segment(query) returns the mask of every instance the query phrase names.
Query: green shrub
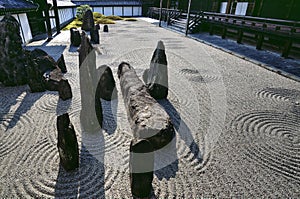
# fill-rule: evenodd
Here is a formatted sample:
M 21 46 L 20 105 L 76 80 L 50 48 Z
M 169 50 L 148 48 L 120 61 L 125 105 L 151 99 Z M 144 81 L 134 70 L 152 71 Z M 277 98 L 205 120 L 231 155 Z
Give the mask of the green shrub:
M 138 20 L 134 18 L 126 18 L 123 20 L 128 21 L 130 21 L 133 22 Z
M 92 10 L 90 6 L 88 5 L 82 5 L 78 7 L 77 6 L 76 17 L 77 18 L 79 19 L 82 20 L 84 15 L 87 10 Z
M 111 15 L 106 17 L 107 19 L 116 20 L 123 20 L 123 18 L 119 16 Z

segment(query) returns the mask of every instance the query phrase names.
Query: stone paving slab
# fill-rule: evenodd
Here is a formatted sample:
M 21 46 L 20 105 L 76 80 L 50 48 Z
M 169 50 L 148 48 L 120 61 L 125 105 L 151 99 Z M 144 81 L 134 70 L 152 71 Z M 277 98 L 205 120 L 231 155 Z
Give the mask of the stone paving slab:
M 156 21 L 141 18 L 136 22 L 119 21 L 114 25 L 109 25 L 109 33 L 100 33 L 100 45 L 96 45 L 97 51 L 97 66 L 105 64 L 111 67 L 115 77 L 119 98 L 110 102 L 102 101 L 104 116 L 103 129 L 90 135 L 81 128 L 80 119 L 81 102 L 78 59 L 78 53 L 74 47 L 70 47 L 69 31 L 63 31 L 48 43 L 41 41 L 31 43 L 26 47 L 31 49 L 37 47 L 44 49 L 50 54 L 58 57 L 63 51 L 68 71 L 65 75 L 70 82 L 74 96 L 72 100 L 61 101 L 56 92 L 30 93 L 27 86 L 13 87 L 0 87 L 0 171 L 0 196 L 6 198 L 130 198 L 129 171 L 128 165 L 129 155 L 129 145 L 132 138 L 132 134 L 129 126 L 117 75 L 117 67 L 121 61 L 127 61 L 133 66 L 140 78 L 145 69 L 149 67 L 152 54 L 159 39 L 165 43 L 168 62 L 169 84 L 169 99 L 158 101 L 172 118 L 176 131 L 176 139 L 167 147 L 155 152 L 155 173 L 153 183 L 153 194 L 159 198 L 300 198 L 299 124 L 300 116 L 300 83 L 268 70 L 253 63 L 172 31 L 157 27 Z M 80 150 L 80 169 L 67 174 L 59 165 L 59 157 L 57 149 L 56 116 L 68 111 L 78 137 Z

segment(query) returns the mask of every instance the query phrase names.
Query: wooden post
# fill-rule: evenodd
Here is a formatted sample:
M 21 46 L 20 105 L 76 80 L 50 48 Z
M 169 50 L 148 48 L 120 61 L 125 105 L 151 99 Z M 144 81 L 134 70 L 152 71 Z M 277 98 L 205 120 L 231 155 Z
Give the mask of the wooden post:
M 282 57 L 287 58 L 288 58 L 289 53 L 292 46 L 292 40 L 290 37 L 286 42 L 284 46 L 283 52 L 282 53 Z
M 258 34 L 258 35 L 256 47 L 257 50 L 261 50 L 262 49 L 262 45 L 263 43 L 264 37 L 263 33 L 262 33 Z
M 60 25 L 59 16 L 57 4 L 57 0 L 53 0 L 53 6 L 55 17 L 56 26 L 57 34 L 61 33 L 60 32 Z
M 187 37 L 189 26 L 190 14 L 191 0 L 189 0 L 188 7 L 187 19 L 186 26 L 185 34 Z
M 159 21 L 159 27 L 161 27 L 162 13 L 162 6 L 163 0 L 160 0 L 160 8 Z
M 232 14 L 230 13 L 232 2 L 232 0 L 228 0 L 228 3 L 226 9 L 226 14 Z
M 244 30 L 240 29 L 238 31 L 237 43 L 241 44 L 242 43 L 243 31 Z
M 49 6 L 46 0 L 45 0 L 46 6 L 44 10 L 45 18 L 47 29 L 48 41 L 52 40 L 53 39 L 52 34 L 51 25 L 49 13 Z

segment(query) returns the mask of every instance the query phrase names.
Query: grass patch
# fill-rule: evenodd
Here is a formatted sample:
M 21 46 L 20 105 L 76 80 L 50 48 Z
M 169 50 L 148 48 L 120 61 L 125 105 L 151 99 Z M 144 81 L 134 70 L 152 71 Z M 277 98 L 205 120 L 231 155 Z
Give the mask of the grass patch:
M 97 19 L 105 17 L 103 14 L 97 12 L 93 12 L 93 15 L 94 19 Z
M 123 18 L 119 16 L 111 15 L 106 17 L 107 19 L 116 20 L 123 20 Z
M 73 20 L 73 21 L 63 28 L 63 30 L 70 30 L 72 28 L 80 28 L 82 25 L 82 21 L 80 21 L 80 20 L 76 18 L 76 19 Z
M 97 18 L 96 24 L 115 24 L 115 22 L 113 20 L 105 18 L 99 18 L 98 20 Z
M 133 22 L 138 20 L 134 18 L 133 18 L 125 18 L 124 21 L 130 21 Z

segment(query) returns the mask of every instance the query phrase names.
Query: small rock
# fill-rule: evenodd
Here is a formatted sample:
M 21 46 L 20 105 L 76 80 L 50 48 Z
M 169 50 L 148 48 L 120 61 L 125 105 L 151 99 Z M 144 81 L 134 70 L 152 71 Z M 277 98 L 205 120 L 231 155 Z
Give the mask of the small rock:
M 103 32 L 109 32 L 108 25 L 104 25 L 103 30 Z
M 78 30 L 75 28 L 71 28 L 70 31 L 70 35 L 71 45 L 76 46 L 76 47 L 80 46 L 81 40 L 81 36 L 79 30 Z

